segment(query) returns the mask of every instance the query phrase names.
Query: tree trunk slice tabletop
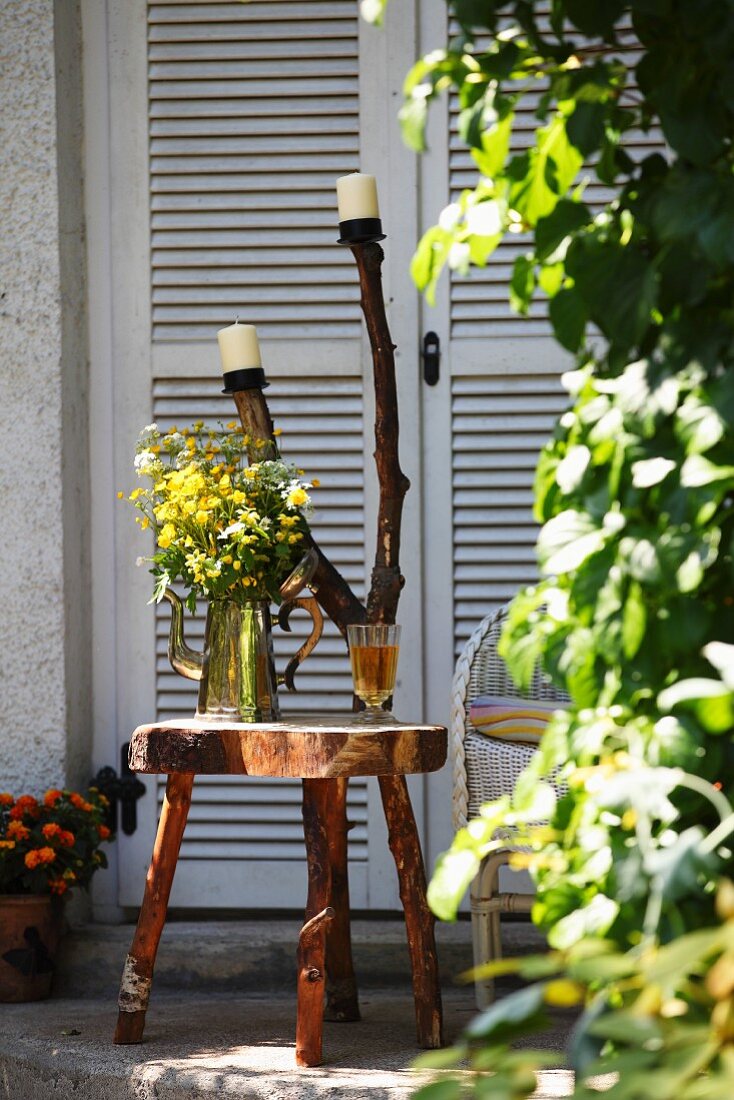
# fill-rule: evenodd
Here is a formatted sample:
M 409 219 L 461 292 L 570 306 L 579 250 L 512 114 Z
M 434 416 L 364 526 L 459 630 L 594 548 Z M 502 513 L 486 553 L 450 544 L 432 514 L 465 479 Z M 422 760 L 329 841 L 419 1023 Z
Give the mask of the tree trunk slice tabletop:
M 447 730 L 442 726 L 413 725 L 393 719 L 378 723 L 361 722 L 350 715 L 310 716 L 291 716 L 279 722 L 254 724 L 214 722 L 197 719 L 181 719 L 138 726 L 130 742 L 130 767 L 135 772 L 163 774 L 177 773 L 247 775 L 252 776 L 315 779 L 332 779 L 361 776 L 402 775 L 437 771 L 445 763 L 447 752 Z

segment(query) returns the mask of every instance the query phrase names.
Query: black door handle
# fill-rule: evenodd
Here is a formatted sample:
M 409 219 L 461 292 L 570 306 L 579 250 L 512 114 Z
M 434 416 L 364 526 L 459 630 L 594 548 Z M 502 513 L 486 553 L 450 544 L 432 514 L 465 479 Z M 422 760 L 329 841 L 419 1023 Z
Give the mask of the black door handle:
M 428 332 L 424 337 L 421 355 L 423 362 L 423 374 L 424 380 L 428 385 L 432 386 L 436 385 L 439 379 L 440 353 L 440 343 L 439 336 L 434 332 Z

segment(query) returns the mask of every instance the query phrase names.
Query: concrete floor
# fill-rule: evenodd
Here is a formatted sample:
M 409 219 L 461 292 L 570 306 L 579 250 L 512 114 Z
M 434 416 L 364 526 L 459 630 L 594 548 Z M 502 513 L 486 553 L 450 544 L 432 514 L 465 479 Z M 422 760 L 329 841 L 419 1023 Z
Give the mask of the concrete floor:
M 363 1100 L 407 1100 L 425 1077 L 409 1068 L 417 1054 L 411 1001 L 403 991 L 371 991 L 362 998 L 363 1020 L 354 1024 L 324 1024 L 324 1064 L 314 1069 L 297 1069 L 294 1064 L 295 1001 L 293 997 L 219 994 L 177 996 L 168 992 L 152 999 L 144 1043 L 134 1047 L 115 1047 L 110 1043 L 116 1016 L 115 1004 L 93 1000 L 53 1000 L 33 1005 L 4 1005 L 1 1010 L 0 1057 L 0 1096 L 5 1100 L 228 1100 Z M 465 991 L 449 991 L 445 998 L 446 1034 L 454 1038 L 475 1010 Z M 558 1070 L 543 1074 L 538 1099 L 566 1097 L 572 1092 L 571 1074 Z
M 363 1019 L 354 1024 L 324 1024 L 324 1065 L 307 1071 L 294 1065 L 295 998 L 293 984 L 296 924 L 259 921 L 212 925 L 169 923 L 164 935 L 143 1044 L 116 1048 L 111 1041 L 116 1015 L 116 983 L 132 929 L 95 927 L 78 931 L 69 936 L 53 999 L 35 1004 L 0 1006 L 0 1100 L 286 1100 L 363 1100 L 408 1100 L 422 1080 L 410 1067 L 418 1053 L 402 922 L 354 922 L 354 949 Z M 444 986 L 445 1036 L 450 1042 L 475 1013 L 473 988 L 455 984 L 450 977 L 471 960 L 468 924 L 438 927 Z M 506 955 L 538 950 L 542 943 L 529 923 L 507 923 L 503 931 Z M 570 1072 L 555 1069 L 542 1075 L 537 1100 L 570 1096 L 573 1086 Z M 548 1034 L 528 1039 L 530 1044 L 562 1051 L 572 1017 L 558 1013 Z M 500 996 L 514 987 L 509 978 L 497 983 Z

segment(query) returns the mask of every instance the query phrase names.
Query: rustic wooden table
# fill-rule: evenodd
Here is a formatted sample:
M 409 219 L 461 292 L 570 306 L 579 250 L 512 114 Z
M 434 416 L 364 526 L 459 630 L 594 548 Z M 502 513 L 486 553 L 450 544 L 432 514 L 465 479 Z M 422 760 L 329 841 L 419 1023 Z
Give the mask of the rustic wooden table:
M 217 724 L 194 719 L 143 725 L 134 730 L 130 748 L 130 765 L 133 771 L 169 775 L 137 928 L 123 969 L 115 1043 L 136 1043 L 142 1039 L 154 965 L 195 780 L 197 773 L 302 778 L 304 832 L 308 870 L 308 894 L 305 919 L 298 943 L 296 1062 L 305 1067 L 322 1062 L 322 1019 L 359 1020 L 358 998 L 351 951 L 347 855 L 346 793 L 349 777 L 378 776 L 390 845 L 396 863 L 411 960 L 418 1043 L 427 1049 L 441 1046 L 442 1015 L 433 917 L 426 903 L 426 876 L 405 775 L 439 770 L 447 756 L 447 732 L 444 727 L 406 724 L 392 719 L 369 725 L 349 715 L 332 717 L 292 716 L 286 721 L 263 724 Z

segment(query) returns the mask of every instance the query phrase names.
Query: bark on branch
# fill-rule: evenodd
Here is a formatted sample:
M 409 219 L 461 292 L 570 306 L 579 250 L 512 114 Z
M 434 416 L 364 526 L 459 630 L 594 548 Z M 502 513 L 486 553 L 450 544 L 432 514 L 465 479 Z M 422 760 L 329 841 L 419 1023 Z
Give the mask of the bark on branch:
M 384 252 L 377 243 L 351 247 L 358 270 L 361 292 L 361 303 L 372 351 L 375 398 L 375 459 L 379 488 L 379 497 L 376 552 L 366 608 L 358 599 L 347 582 L 320 549 L 312 535 L 308 540 L 317 552 L 319 561 L 311 586 L 321 606 L 344 636 L 348 624 L 361 622 L 394 623 L 403 582 L 399 561 L 403 501 L 410 484 L 400 467 L 398 450 L 399 426 L 394 348 L 386 317 L 381 275 Z M 233 397 L 244 430 L 250 438 L 249 453 L 252 461 L 275 457 L 277 449 L 272 420 L 263 391 L 255 388 L 234 393 Z
M 375 458 L 379 487 L 379 500 L 376 550 L 367 605 L 367 621 L 379 623 L 394 623 L 400 596 L 404 583 L 399 564 L 403 500 L 411 484 L 399 466 L 399 423 L 394 353 L 395 349 L 388 326 L 382 289 L 381 270 L 384 254 L 378 243 L 351 247 L 358 269 L 361 292 L 361 303 L 372 351 L 375 394 Z

